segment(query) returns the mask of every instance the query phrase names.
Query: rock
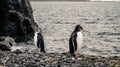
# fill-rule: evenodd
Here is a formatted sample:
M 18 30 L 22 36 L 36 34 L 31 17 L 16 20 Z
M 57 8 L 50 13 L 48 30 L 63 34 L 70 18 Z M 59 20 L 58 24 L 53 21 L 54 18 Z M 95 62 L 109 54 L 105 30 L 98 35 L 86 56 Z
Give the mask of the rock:
M 91 56 L 88 58 L 93 61 L 97 59 L 99 57 Z
M 1 0 L 0 3 L 0 14 L 1 12 L 0 19 L 0 36 L 9 36 L 15 39 L 16 42 L 21 42 L 29 40 L 33 37 L 34 33 L 35 30 L 39 28 L 38 27 L 36 23 L 34 21 L 33 17 L 33 13 L 30 2 L 29 0 Z
M 115 67 L 120 67 L 120 64 L 116 64 Z
M 12 46 L 16 45 L 16 44 L 13 38 L 9 37 L 0 37 L 0 50 L 3 51 L 10 51 Z
M 95 65 L 95 67 L 107 67 L 107 65 L 102 62 L 96 62 Z
M 113 56 L 109 58 L 115 60 L 120 60 L 120 58 L 117 56 Z
M 14 51 L 15 54 L 19 54 L 24 53 L 22 51 L 18 50 Z

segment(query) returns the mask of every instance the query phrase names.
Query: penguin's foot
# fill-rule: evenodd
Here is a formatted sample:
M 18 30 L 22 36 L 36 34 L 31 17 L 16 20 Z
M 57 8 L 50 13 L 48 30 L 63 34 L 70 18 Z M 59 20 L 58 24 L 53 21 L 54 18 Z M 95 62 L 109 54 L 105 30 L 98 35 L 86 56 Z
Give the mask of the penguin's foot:
M 75 55 L 74 55 L 76 59 L 79 57 L 80 57 L 80 53 L 75 53 Z
M 68 54 L 72 55 L 70 56 L 75 56 L 75 54 L 69 51 Z
M 41 51 L 42 53 L 46 53 L 46 51 Z

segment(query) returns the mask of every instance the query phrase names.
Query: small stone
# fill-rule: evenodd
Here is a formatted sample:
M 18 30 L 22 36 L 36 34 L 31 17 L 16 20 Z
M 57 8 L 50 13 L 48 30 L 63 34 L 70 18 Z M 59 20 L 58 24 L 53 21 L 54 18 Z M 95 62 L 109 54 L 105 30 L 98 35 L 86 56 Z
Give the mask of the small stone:
M 15 55 L 16 54 L 24 53 L 22 51 L 18 50 L 14 51 Z
M 115 67 L 120 67 L 120 64 L 116 64 Z
M 82 60 L 82 58 L 77 58 L 77 60 Z
M 72 60 L 75 60 L 74 56 L 73 58 L 72 56 Z

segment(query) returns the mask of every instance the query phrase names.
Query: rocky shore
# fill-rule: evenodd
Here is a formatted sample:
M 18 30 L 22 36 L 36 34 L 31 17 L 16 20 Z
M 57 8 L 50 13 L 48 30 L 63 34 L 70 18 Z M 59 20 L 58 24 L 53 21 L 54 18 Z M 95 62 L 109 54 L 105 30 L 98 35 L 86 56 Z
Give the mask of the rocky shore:
M 35 51 L 30 51 L 32 52 L 28 51 L 22 52 L 18 50 L 17 50 L 13 52 L 0 52 L 0 66 L 13 67 L 120 67 L 120 57 L 116 56 L 110 57 L 94 56 L 90 55 L 82 55 L 78 58 L 77 59 L 72 56 L 68 53 L 39 53 Z

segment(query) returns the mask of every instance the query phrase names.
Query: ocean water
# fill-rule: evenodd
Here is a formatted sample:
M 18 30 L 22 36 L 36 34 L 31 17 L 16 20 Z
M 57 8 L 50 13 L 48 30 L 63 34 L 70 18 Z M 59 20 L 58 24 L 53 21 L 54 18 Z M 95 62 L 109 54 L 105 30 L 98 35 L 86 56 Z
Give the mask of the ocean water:
M 46 50 L 48 52 L 53 52 L 57 53 L 66 52 L 69 50 L 69 38 L 76 25 L 79 24 L 82 26 L 85 31 L 83 31 L 83 46 L 80 51 L 81 53 L 86 54 L 94 55 L 109 56 L 115 56 L 120 55 L 120 2 L 41 2 L 37 1 L 39 2 L 31 2 L 33 10 L 33 13 L 35 21 L 42 30 L 42 33 L 44 37 Z

